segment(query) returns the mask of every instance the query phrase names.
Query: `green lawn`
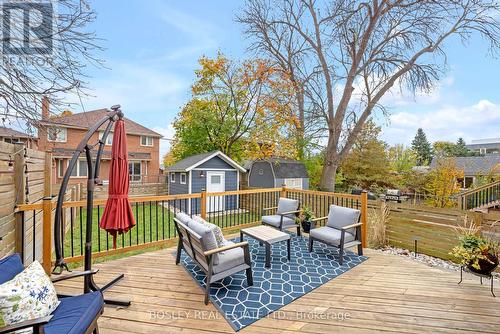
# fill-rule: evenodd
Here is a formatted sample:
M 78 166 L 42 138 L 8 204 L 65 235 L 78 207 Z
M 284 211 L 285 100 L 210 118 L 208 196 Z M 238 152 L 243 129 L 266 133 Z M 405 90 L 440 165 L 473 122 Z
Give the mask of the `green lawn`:
M 176 236 L 175 228 L 173 220 L 174 215 L 172 211 L 164 207 L 150 202 L 143 205 L 142 203 L 132 204 L 132 208 L 136 222 L 136 226 L 127 233 L 117 237 L 117 247 L 125 247 L 133 245 L 143 244 L 155 241 L 169 239 Z M 76 216 L 73 222 L 73 228 L 69 228 L 66 233 L 64 251 L 64 256 L 69 257 L 83 255 L 83 251 L 85 240 L 87 211 L 83 208 L 80 215 L 80 210 L 76 210 Z M 254 222 L 260 219 L 260 213 L 252 212 L 245 212 L 243 213 L 230 213 L 222 215 L 208 214 L 207 220 L 223 228 L 226 228 Z M 104 207 L 97 207 L 93 210 L 92 247 L 92 251 L 97 252 L 113 249 L 113 244 L 112 237 L 105 231 L 99 228 L 98 225 L 104 211 Z

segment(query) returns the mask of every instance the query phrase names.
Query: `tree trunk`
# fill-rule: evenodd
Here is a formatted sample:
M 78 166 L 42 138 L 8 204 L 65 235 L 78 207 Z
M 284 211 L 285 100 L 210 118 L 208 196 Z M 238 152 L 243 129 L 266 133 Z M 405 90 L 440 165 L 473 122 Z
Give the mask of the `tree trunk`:
M 321 173 L 320 188 L 324 191 L 329 191 L 334 192 L 335 190 L 335 177 L 337 176 L 337 172 L 338 164 L 332 159 L 325 158 L 325 163 L 323 167 L 323 171 Z

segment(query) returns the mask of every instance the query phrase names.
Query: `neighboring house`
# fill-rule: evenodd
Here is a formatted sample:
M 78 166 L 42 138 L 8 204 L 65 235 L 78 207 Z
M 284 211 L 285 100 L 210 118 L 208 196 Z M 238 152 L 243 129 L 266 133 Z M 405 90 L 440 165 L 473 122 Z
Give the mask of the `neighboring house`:
M 27 148 L 37 149 L 37 139 L 34 137 L 25 133 L 10 128 L 4 127 L 0 127 L 0 141 L 11 143 L 21 143 L 25 144 Z
M 500 155 L 488 155 L 484 156 L 458 157 L 454 157 L 456 168 L 464 172 L 464 180 L 458 180 L 462 183 L 462 188 L 469 188 L 477 183 L 477 177 L 492 174 L 500 174 Z M 436 165 L 436 159 L 433 159 L 430 166 L 432 170 Z
M 300 161 L 278 158 L 271 158 L 269 159 L 252 161 L 246 165 L 248 172 L 248 186 L 254 188 L 272 188 L 284 186 L 295 189 L 309 189 L 309 177 L 304 163 Z
M 53 166 L 53 179 L 55 184 L 61 183 L 70 159 L 79 143 L 90 128 L 106 115 L 108 109 L 102 109 L 58 117 L 49 117 L 48 104 L 45 100 L 42 106 L 42 118 L 38 132 L 38 141 L 39 149 L 43 151 L 51 151 L 55 162 Z M 161 135 L 127 118 L 124 118 L 127 137 L 130 180 L 134 182 L 153 183 L 158 182 L 159 166 L 159 142 Z M 106 183 L 109 173 L 112 139 L 114 133 L 110 132 L 106 141 L 102 157 L 99 178 Z M 70 183 L 82 183 L 87 177 L 87 170 L 84 154 L 80 159 L 71 174 Z M 92 136 L 88 142 L 92 145 L 98 143 L 106 126 L 102 126 L 98 132 Z M 98 147 L 92 152 L 95 156 Z
M 473 140 L 472 139 L 471 144 L 465 146 L 470 150 L 484 155 L 496 154 L 500 154 L 500 138 L 494 138 L 492 139 L 485 139 Z
M 204 190 L 208 192 L 219 192 L 239 190 L 239 185 L 240 173 L 244 173 L 245 169 L 220 151 L 215 151 L 191 156 L 184 159 L 171 166 L 167 167 L 169 190 L 169 195 L 202 193 L 200 192 Z M 222 197 L 214 196 L 209 196 L 207 200 L 207 211 L 212 212 L 230 210 L 238 208 L 238 200 L 237 196 L 226 196 Z M 190 200 L 187 207 L 180 209 L 188 212 L 199 213 L 199 201 L 195 201 L 193 205 Z M 195 204 L 196 208 L 191 207 Z

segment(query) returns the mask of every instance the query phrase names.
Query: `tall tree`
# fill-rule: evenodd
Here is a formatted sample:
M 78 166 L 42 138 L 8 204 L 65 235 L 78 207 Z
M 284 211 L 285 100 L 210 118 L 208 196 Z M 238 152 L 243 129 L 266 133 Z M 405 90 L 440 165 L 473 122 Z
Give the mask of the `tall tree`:
M 454 158 L 439 158 L 434 169 L 428 174 L 427 181 L 425 188 L 429 196 L 428 202 L 435 207 L 448 207 L 453 206 L 456 202 L 452 197 L 460 192 L 460 184 L 458 183 L 458 179 L 463 179 L 464 175 L 464 172 L 456 167 L 455 160 Z
M 466 144 L 463 138 L 459 138 L 456 143 L 455 146 L 455 148 L 454 155 L 459 157 L 468 156 L 470 155 L 470 152 L 466 145 Z
M 14 15 L 16 10 L 9 11 L 10 4 L 6 2 L 2 3 L 2 18 L 9 12 L 9 23 L 5 19 L 3 23 L 9 25 L 10 36 L 5 35 L 7 31 L 4 25 L 2 40 L 4 50 L 0 64 L 0 115 L 4 122 L 16 118 L 27 121 L 29 125 L 36 124 L 40 117 L 40 103 L 42 96 L 49 96 L 53 109 L 62 109 L 67 106 L 67 101 L 63 103 L 64 98 L 70 95 L 86 95 L 85 83 L 88 67 L 94 65 L 99 67 L 104 63 L 97 55 L 102 49 L 95 34 L 90 28 L 91 23 L 95 20 L 96 14 L 86 0 L 60 0 L 56 2 L 51 1 L 39 3 L 27 1 L 21 3 L 25 15 Z M 28 16 L 30 20 L 37 19 L 43 22 L 36 28 L 26 27 L 25 20 Z M 16 50 L 14 54 L 6 53 L 5 44 Z M 29 45 L 30 41 L 37 41 L 37 45 Z M 35 51 L 34 46 L 45 51 Z M 28 12 L 32 5 L 37 7 Z M 36 26 L 35 22 L 31 22 L 32 26 Z M 23 34 L 30 34 L 29 38 Z M 16 7 L 15 2 L 11 2 Z
M 382 0 L 360 1 L 332 0 L 328 1 L 312 0 L 247 0 L 242 12 L 236 19 L 244 25 L 245 33 L 253 42 L 252 49 L 259 54 L 264 54 L 282 66 L 283 71 L 298 73 L 300 84 L 297 89 L 302 90 L 308 107 L 304 111 L 310 113 L 310 118 L 320 122 L 313 128 L 326 136 L 325 160 L 321 180 L 321 187 L 326 190 L 334 190 L 335 176 L 338 166 L 351 149 L 366 121 L 375 109 L 383 110 L 382 98 L 394 88 L 412 91 L 429 91 L 444 72 L 446 57 L 443 46 L 450 37 L 457 36 L 466 41 L 475 33 L 479 34 L 490 43 L 491 50 L 498 51 L 500 35 L 500 25 L 498 21 L 500 4 L 494 0 L 440 0 L 428 1 Z
M 244 151 L 248 157 L 259 157 L 273 155 L 295 156 L 294 146 L 288 144 L 289 138 L 288 130 L 295 124 L 295 118 L 290 113 L 289 101 L 291 92 L 286 79 L 278 72 L 261 60 L 248 61 L 241 63 L 228 59 L 222 53 L 213 59 L 203 57 L 199 60 L 200 68 L 196 72 L 196 80 L 192 87 L 192 98 L 180 112 L 173 125 L 176 131 L 171 153 L 178 159 L 197 153 L 219 150 L 236 159 L 241 158 Z
M 432 150 L 431 145 L 428 140 L 422 128 L 418 128 L 416 135 L 412 142 L 412 149 L 416 152 L 417 156 L 417 166 L 427 165 L 431 162 L 432 156 Z
M 403 144 L 399 144 L 389 148 L 388 155 L 391 162 L 391 166 L 393 171 L 397 173 L 407 173 L 411 172 L 412 168 L 417 165 L 417 157 L 416 152 L 409 148 L 405 148 Z
M 350 186 L 357 186 L 366 189 L 373 189 L 387 186 L 392 183 L 391 166 L 386 149 L 386 144 L 378 138 L 381 128 L 372 121 L 368 121 L 361 132 L 349 153 L 341 165 L 341 169 L 346 182 Z

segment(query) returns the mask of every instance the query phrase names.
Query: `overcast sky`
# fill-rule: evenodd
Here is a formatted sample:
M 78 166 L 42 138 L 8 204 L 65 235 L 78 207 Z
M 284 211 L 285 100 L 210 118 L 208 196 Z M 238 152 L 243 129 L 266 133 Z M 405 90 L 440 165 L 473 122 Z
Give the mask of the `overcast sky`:
M 245 52 L 247 44 L 241 33 L 241 27 L 233 21 L 242 4 L 240 0 L 182 1 L 140 1 L 108 0 L 104 1 L 91 1 L 99 16 L 93 27 L 99 36 L 104 39 L 102 43 L 107 49 L 102 56 L 107 62 L 108 70 L 91 70 L 89 82 L 94 97 L 85 99 L 83 109 L 88 110 L 120 104 L 128 117 L 149 127 L 169 138 L 173 135 L 171 122 L 188 98 L 198 59 L 201 55 L 214 56 L 219 49 L 230 57 L 242 58 L 251 56 Z M 418 127 L 422 127 L 430 140 L 455 140 L 462 136 L 468 143 L 471 139 L 500 137 L 500 60 L 487 56 L 486 47 L 480 39 L 476 39 L 466 46 L 452 40 L 446 47 L 448 52 L 449 72 L 436 89 L 428 95 L 420 94 L 415 97 L 409 94 L 399 93 L 386 97 L 384 102 L 390 112 L 388 119 L 378 115 L 375 120 L 383 125 L 383 139 L 391 144 L 400 143 L 409 144 Z M 168 151 L 168 141 L 162 141 L 161 155 Z

